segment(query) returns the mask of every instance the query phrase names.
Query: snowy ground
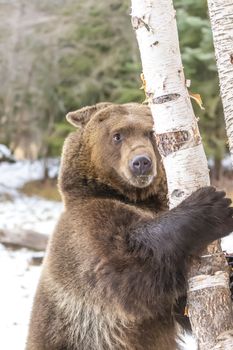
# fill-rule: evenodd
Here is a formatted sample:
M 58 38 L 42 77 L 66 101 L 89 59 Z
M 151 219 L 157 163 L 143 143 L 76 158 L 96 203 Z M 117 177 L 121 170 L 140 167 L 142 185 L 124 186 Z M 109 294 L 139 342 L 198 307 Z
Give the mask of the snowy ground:
M 23 350 L 25 346 L 25 342 L 30 313 L 33 297 L 41 270 L 41 266 L 34 266 L 30 264 L 31 257 L 36 255 L 37 253 L 24 249 L 16 250 L 11 250 L 7 249 L 0 244 L 0 274 L 1 278 L 0 299 L 0 328 L 1 332 L 0 343 L 0 349 L 9 350 Z M 40 179 L 43 174 L 43 164 L 39 161 L 34 162 L 19 162 L 11 164 L 5 163 L 0 164 L 0 229 L 6 228 L 10 229 L 19 227 L 36 231 L 47 234 L 51 233 L 62 209 L 62 203 L 49 201 L 36 197 L 28 197 L 19 193 L 17 189 L 21 187 L 27 181 Z M 50 175 L 54 177 L 58 168 L 58 160 L 50 160 Z M 229 252 L 233 252 L 233 237 L 224 240 L 224 249 Z M 190 350 L 196 350 L 195 341 L 190 337 L 186 337 L 187 345 L 183 349 Z
M 0 327 L 1 331 L 0 344 L 0 349 L 9 350 L 24 350 L 26 336 L 32 301 L 41 268 L 40 267 L 30 266 L 28 262 L 32 254 L 32 252 L 25 250 L 21 250 L 12 252 L 7 250 L 0 245 L 0 273 L 1 279 L 0 302 Z
M 40 273 L 42 267 L 31 265 L 30 262 L 31 258 L 42 253 L 36 253 L 27 249 L 13 250 L 6 249 L 3 245 L 0 244 L 0 274 L 1 278 L 0 299 L 0 349 L 9 350 L 23 350 L 25 347 L 25 343 L 30 313 L 33 297 Z M 5 229 L 20 228 L 29 229 L 46 234 L 50 234 L 53 230 L 62 209 L 62 203 L 49 201 L 36 197 L 30 197 L 20 194 L 17 189 L 23 186 L 27 181 L 42 179 L 43 173 L 43 162 L 37 161 L 35 162 L 19 162 L 11 164 L 5 163 L 0 163 L 0 229 Z M 58 160 L 50 160 L 50 176 L 54 176 L 57 172 L 58 164 Z

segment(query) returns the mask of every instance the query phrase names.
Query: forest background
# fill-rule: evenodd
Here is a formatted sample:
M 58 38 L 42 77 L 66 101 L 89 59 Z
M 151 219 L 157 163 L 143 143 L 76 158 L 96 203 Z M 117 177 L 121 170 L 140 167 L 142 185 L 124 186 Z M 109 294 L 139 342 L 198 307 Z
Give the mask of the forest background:
M 130 1 L 126 0 L 43 0 L 39 1 L 35 0 L 0 0 L 0 73 L 1 77 L 0 94 L 0 142 L 8 146 L 18 159 L 25 158 L 32 159 L 59 156 L 65 136 L 73 129 L 67 123 L 64 116 L 69 111 L 101 101 L 109 101 L 122 104 L 130 101 L 141 102 L 145 99 L 140 80 L 141 64 L 136 40 L 130 22 Z M 204 112 L 194 105 L 207 155 L 212 161 L 213 175 L 218 178 L 222 172 L 222 160 L 227 154 L 226 136 L 213 46 L 206 0 L 173 0 L 176 9 L 182 55 L 186 78 L 191 80 L 190 92 L 201 94 L 205 108 Z

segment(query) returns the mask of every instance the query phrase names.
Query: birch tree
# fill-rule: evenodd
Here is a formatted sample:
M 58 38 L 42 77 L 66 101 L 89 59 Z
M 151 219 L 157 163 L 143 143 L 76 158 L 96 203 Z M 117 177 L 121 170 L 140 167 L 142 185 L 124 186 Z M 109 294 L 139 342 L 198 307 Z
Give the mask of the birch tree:
M 151 108 L 158 147 L 163 160 L 167 178 L 170 208 L 175 206 L 197 189 L 210 183 L 206 156 L 203 148 L 196 118 L 193 111 L 182 66 L 176 21 L 176 14 L 171 0 L 132 0 L 132 24 L 136 34 L 140 51 L 143 70 L 144 87 L 147 100 Z M 220 248 L 220 243 L 211 245 L 199 260 L 195 261 L 190 275 L 188 297 L 189 315 L 194 333 L 199 343 L 199 349 L 204 350 L 212 349 L 216 345 L 218 336 L 232 327 L 232 312 L 229 285 L 229 277 L 224 256 Z
M 219 75 L 221 95 L 223 104 L 226 127 L 229 142 L 229 146 L 232 162 L 233 165 L 233 89 L 233 20 L 233 0 L 208 0 L 208 4 L 215 49 L 218 71 Z

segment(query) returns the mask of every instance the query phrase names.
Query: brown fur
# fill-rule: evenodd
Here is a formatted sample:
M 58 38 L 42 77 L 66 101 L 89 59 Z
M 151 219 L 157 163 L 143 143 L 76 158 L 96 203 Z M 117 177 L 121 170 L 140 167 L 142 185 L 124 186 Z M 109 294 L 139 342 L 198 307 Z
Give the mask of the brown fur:
M 149 135 L 153 125 L 152 118 L 147 107 L 133 104 L 120 106 L 103 104 L 70 113 L 67 118 L 75 126 L 81 125 L 81 130 L 73 133 L 66 140 L 63 151 L 59 183 L 60 190 L 65 204 L 65 209 L 50 241 L 34 303 L 27 345 L 28 350 L 176 350 L 174 315 L 173 310 L 177 298 L 185 292 L 188 259 L 185 251 L 191 252 L 200 240 L 201 246 L 216 237 L 204 239 L 203 229 L 195 226 L 193 219 L 200 207 L 200 203 L 191 211 L 194 202 L 212 200 L 212 190 L 206 190 L 207 195 L 197 194 L 194 200 L 189 200 L 169 215 L 163 214 L 158 222 L 158 213 L 163 213 L 167 206 L 166 199 L 167 194 L 165 176 L 153 136 Z M 144 188 L 135 186 L 136 180 L 131 177 L 127 164 L 131 158 L 142 153 L 149 154 L 153 162 L 153 181 Z M 187 230 L 184 212 L 188 212 L 187 216 L 200 237 L 196 235 L 193 243 L 193 231 L 187 234 L 187 242 L 183 234 Z M 121 145 L 113 144 L 112 135 L 120 130 L 125 135 Z

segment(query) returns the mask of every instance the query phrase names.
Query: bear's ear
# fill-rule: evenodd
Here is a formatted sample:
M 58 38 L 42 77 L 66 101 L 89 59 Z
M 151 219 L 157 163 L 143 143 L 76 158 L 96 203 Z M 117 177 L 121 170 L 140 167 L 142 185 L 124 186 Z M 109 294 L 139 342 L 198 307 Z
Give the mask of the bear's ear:
M 84 107 L 78 110 L 71 112 L 69 112 L 66 116 L 67 121 L 71 124 L 76 127 L 83 127 L 88 123 L 92 116 L 94 114 L 98 111 L 107 107 L 111 105 L 111 103 L 107 102 L 102 102 L 104 103 L 99 103 L 95 105 L 91 106 Z

